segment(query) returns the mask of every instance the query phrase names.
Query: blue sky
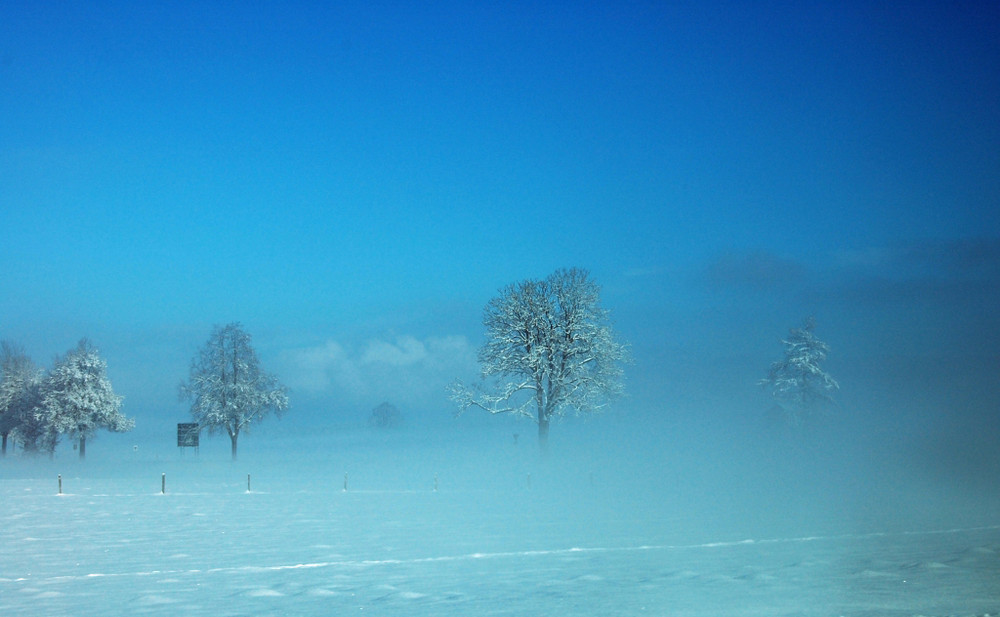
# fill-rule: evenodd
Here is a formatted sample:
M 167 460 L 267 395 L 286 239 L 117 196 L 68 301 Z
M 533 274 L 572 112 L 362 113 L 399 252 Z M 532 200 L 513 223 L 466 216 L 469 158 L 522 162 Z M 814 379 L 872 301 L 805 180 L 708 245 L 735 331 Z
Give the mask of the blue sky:
M 590 269 L 622 335 L 634 345 L 628 412 L 657 417 L 665 406 L 699 417 L 718 404 L 750 417 L 761 404 L 753 386 L 780 352 L 779 338 L 808 314 L 817 315 L 817 334 L 834 346 L 830 367 L 843 384 L 843 413 L 860 417 L 879 404 L 946 402 L 996 416 L 1000 244 L 1000 9 L 992 2 L 928 3 L 441 3 L 429 8 L 401 3 L 13 3 L 0 7 L 0 337 L 19 342 L 43 365 L 87 335 L 103 351 L 127 412 L 155 430 L 186 418 L 174 391 L 213 324 L 240 320 L 254 336 L 265 365 L 293 388 L 291 425 L 351 421 L 387 398 L 417 417 L 447 417 L 446 382 L 474 376 L 482 306 L 505 284 L 572 266 Z M 926 379 L 936 369 L 970 377 L 956 400 L 949 378 Z

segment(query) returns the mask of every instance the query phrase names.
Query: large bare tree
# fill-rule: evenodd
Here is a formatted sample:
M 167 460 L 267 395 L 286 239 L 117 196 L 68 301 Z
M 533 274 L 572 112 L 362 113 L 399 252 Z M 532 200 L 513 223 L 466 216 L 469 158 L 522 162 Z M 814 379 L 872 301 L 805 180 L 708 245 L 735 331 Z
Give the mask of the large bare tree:
M 181 400 L 192 400 L 191 414 L 200 426 L 212 432 L 224 430 L 230 436 L 232 459 L 237 459 L 237 443 L 239 435 L 272 411 L 280 417 L 288 408 L 288 390 L 272 375 L 263 371 L 248 334 L 239 323 L 231 323 L 225 326 L 215 326 L 207 342 L 192 362 L 189 381 L 180 385 Z
M 506 413 L 531 418 L 537 423 L 540 449 L 545 452 L 550 421 L 569 412 L 590 413 L 599 411 L 623 392 L 623 364 L 629 360 L 628 346 L 618 341 L 608 320 L 609 312 L 600 306 L 600 289 L 584 269 L 557 270 L 544 280 L 528 280 L 506 286 L 485 308 L 483 321 L 487 340 L 479 352 L 482 383 L 470 387 L 460 382 L 450 385 L 451 395 L 462 412 L 471 407 L 478 407 L 492 414 Z

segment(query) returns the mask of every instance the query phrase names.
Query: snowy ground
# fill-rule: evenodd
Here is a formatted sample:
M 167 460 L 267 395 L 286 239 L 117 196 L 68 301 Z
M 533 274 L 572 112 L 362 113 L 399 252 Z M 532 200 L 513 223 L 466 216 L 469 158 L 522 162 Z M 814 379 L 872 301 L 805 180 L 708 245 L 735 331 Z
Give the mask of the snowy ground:
M 643 476 L 624 483 L 604 466 L 538 465 L 531 455 L 519 455 L 489 468 L 497 452 L 487 452 L 470 464 L 456 465 L 454 455 L 431 444 L 387 462 L 378 448 L 361 448 L 292 464 L 289 458 L 229 461 L 167 452 L 158 457 L 31 463 L 7 460 L 0 472 L 0 615 L 509 615 L 935 615 L 1000 615 L 1000 522 L 983 513 L 968 517 L 901 517 L 893 524 L 875 514 L 861 521 L 836 512 L 804 520 L 792 502 L 793 519 L 759 515 L 760 503 L 736 493 L 719 514 L 719 500 L 697 501 L 698 490 L 678 486 L 676 499 Z M 56 470 L 63 469 L 63 495 L 57 494 Z M 166 473 L 166 494 L 161 494 L 161 473 Z

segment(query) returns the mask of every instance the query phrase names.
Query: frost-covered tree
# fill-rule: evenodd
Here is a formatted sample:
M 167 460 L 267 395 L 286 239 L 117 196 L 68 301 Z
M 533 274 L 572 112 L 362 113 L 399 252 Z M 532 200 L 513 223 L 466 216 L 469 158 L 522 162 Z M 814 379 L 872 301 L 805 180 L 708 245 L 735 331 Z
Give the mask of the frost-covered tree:
M 505 287 L 485 308 L 483 321 L 487 340 L 478 353 L 483 383 L 472 387 L 456 382 L 450 387 L 452 399 L 459 405 L 461 413 L 470 407 L 477 407 L 493 414 L 507 413 L 531 418 L 537 423 L 540 449 L 545 452 L 550 422 L 570 411 L 589 413 L 599 411 L 623 392 L 623 366 L 629 359 L 628 346 L 620 342 L 608 321 L 609 312 L 600 306 L 600 289 L 584 269 L 558 270 L 544 280 L 528 280 Z
M 134 421 L 120 412 L 124 398 L 115 394 L 107 374 L 107 366 L 96 348 L 86 339 L 82 339 L 76 347 L 57 360 L 53 368 L 42 381 L 40 407 L 35 414 L 43 416 L 54 430 L 78 440 L 79 457 L 84 460 L 86 452 L 86 440 L 102 428 L 117 432 L 128 432 L 134 427 Z
M 42 373 L 33 363 L 22 347 L 8 341 L 1 341 L 0 346 L 0 437 L 2 441 L 0 448 L 0 456 L 6 456 L 9 438 L 18 432 L 18 427 L 29 418 L 37 403 L 37 389 L 40 382 Z
M 831 393 L 839 388 L 839 384 L 820 367 L 826 359 L 829 351 L 829 346 L 814 336 L 815 320 L 809 317 L 801 328 L 792 328 L 787 339 L 782 341 L 784 348 L 784 359 L 772 364 L 767 377 L 758 383 L 769 390 L 777 405 L 788 422 L 794 425 L 801 424 L 822 405 L 833 401 Z
M 400 412 L 396 407 L 387 402 L 383 402 L 372 410 L 369 416 L 369 425 L 376 428 L 390 428 L 398 425 L 402 419 Z
M 237 459 L 237 442 L 239 435 L 272 411 L 280 417 L 288 408 L 288 391 L 274 376 L 263 371 L 248 334 L 238 322 L 222 326 L 215 326 L 207 342 L 192 362 L 189 381 L 180 385 L 180 399 L 192 401 L 191 414 L 197 423 L 211 432 L 224 431 L 230 436 L 233 460 Z
M 44 378 L 43 373 L 39 372 L 29 384 L 24 392 L 24 398 L 18 414 L 16 427 L 14 433 L 24 452 L 33 455 L 45 453 L 52 457 L 59 440 L 59 434 L 53 424 L 53 419 L 51 415 L 42 405 L 42 386 Z

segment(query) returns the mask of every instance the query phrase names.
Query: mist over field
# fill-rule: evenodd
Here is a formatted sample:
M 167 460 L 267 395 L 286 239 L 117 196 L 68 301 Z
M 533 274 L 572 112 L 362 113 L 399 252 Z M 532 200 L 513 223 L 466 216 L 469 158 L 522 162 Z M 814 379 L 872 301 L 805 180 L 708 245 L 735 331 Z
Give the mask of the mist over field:
M 623 307 L 610 315 L 633 356 L 625 369 L 626 395 L 600 414 L 569 415 L 552 424 L 546 454 L 541 453 L 534 421 L 470 409 L 459 416 L 445 389 L 453 376 L 476 378 L 476 317 L 465 316 L 469 335 L 380 335 L 371 330 L 309 346 L 261 344 L 261 362 L 293 386 L 288 414 L 268 417 L 240 437 L 239 458 L 231 461 L 227 435 L 202 432 L 199 452 L 176 447 L 176 424 L 191 419 L 171 384 L 186 365 L 180 352 L 156 369 L 108 366 L 119 391 L 140 400 L 133 432 L 97 434 L 83 462 L 65 439 L 51 460 L 15 451 L 0 463 L 3 564 L 0 568 L 0 610 L 18 615 L 42 607 L 52 612 L 241 615 L 279 612 L 307 615 L 362 610 L 389 615 L 572 613 L 576 614 L 789 615 L 988 615 L 1000 610 L 1000 525 L 997 390 L 991 305 L 997 289 L 992 283 L 960 299 L 929 297 L 900 301 L 824 296 L 821 305 L 779 293 L 730 289 L 687 298 L 697 307 L 629 301 L 612 284 L 604 302 Z M 782 354 L 793 314 L 816 314 L 816 334 L 831 346 L 824 368 L 839 381 L 832 403 L 800 425 L 789 424 L 759 381 Z M 398 406 L 401 423 L 388 429 L 369 426 L 370 414 L 382 399 Z
M 895 396 L 890 405 L 908 409 L 905 418 L 867 402 L 894 395 L 890 392 L 854 395 L 868 405 L 864 414 L 847 415 L 842 401 L 836 414 L 804 427 L 789 427 L 766 413 L 766 396 L 749 397 L 746 406 L 722 407 L 725 395 L 707 390 L 676 406 L 645 410 L 621 409 L 589 418 L 567 418 L 553 424 L 547 455 L 539 453 L 533 422 L 473 413 L 426 422 L 407 415 L 403 425 L 388 430 L 366 427 L 360 414 L 356 421 L 329 425 L 293 415 L 266 421 L 241 438 L 239 460 L 229 461 L 228 437 L 202 434 L 200 451 L 176 448 L 174 434 L 102 434 L 92 442 L 85 463 L 64 443 L 54 460 L 10 457 L 4 461 L 3 477 L 37 478 L 54 488 L 55 474 L 86 480 L 127 480 L 138 493 L 156 491 L 161 472 L 169 475 L 171 488 L 183 492 L 183 478 L 218 474 L 237 487 L 249 472 L 261 490 L 339 491 L 345 472 L 356 490 L 431 491 L 436 476 L 442 491 L 528 490 L 539 499 L 561 503 L 562 515 L 584 523 L 591 515 L 641 519 L 650 534 L 685 537 L 692 533 L 705 540 L 823 533 L 895 531 L 996 523 L 998 462 L 992 438 L 998 428 L 988 415 L 934 413 L 918 396 Z
M 868 434 L 832 423 L 818 431 L 793 431 L 761 422 L 738 427 L 691 415 L 691 420 L 636 424 L 624 414 L 556 424 L 543 461 L 527 425 L 498 419 L 381 431 L 365 428 L 260 433 L 243 441 L 239 461 L 230 461 L 225 438 L 204 441 L 199 453 L 177 451 L 173 444 L 143 442 L 133 451 L 127 435 L 105 435 L 95 442 L 86 463 L 64 454 L 53 461 L 6 459 L 1 474 L 4 558 L 0 571 L 0 606 L 9 614 L 69 610 L 82 615 L 114 613 L 240 615 L 280 612 L 307 615 L 356 610 L 386 614 L 518 614 L 559 611 L 577 614 L 682 614 L 915 615 L 992 614 L 998 604 L 996 577 L 1000 543 L 994 475 L 976 467 L 985 459 L 962 442 L 935 451 L 913 435 Z

